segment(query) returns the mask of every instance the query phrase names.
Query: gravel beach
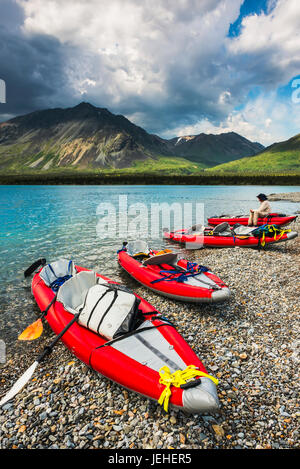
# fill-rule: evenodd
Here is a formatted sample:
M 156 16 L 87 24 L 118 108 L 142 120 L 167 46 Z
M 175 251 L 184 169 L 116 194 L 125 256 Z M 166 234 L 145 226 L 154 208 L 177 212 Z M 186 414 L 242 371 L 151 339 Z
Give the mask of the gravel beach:
M 290 193 L 273 193 L 269 195 L 268 196 L 268 200 L 271 201 L 283 201 L 298 202 L 299 204 L 300 200 L 300 192 L 292 192 Z
M 122 388 L 92 371 L 78 360 L 61 344 L 57 345 L 52 354 L 36 371 L 34 377 L 16 398 L 0 409 L 0 448 L 48 448 L 173 449 L 227 449 L 231 448 L 252 449 L 294 449 L 299 447 L 299 370 L 300 348 L 299 325 L 299 267 L 300 238 L 284 243 L 260 251 L 251 249 L 206 249 L 186 252 L 188 258 L 209 267 L 231 287 L 232 297 L 227 303 L 213 305 L 191 305 L 165 299 L 141 287 L 124 273 L 121 278 L 134 290 L 149 301 L 176 325 L 178 330 L 199 356 L 210 373 L 219 379 L 218 392 L 221 404 L 220 412 L 215 415 L 186 415 L 171 408 L 168 414 L 157 404 Z M 53 334 L 47 326 L 41 339 L 33 343 L 16 344 L 14 355 L 8 355 L 6 364 L 1 365 L 1 396 L 33 361 Z M 299 227 L 294 224 L 292 228 L 299 231 Z

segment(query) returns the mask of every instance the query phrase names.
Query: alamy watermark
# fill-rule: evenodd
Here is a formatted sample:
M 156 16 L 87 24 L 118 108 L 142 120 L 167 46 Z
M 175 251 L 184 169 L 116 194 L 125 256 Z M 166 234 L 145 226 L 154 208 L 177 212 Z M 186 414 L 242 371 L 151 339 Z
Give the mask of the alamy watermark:
M 0 103 L 6 103 L 6 84 L 4 80 L 0 79 Z
M 119 196 L 117 204 L 110 202 L 103 202 L 98 205 L 96 212 L 98 219 L 96 228 L 97 234 L 101 239 L 110 238 L 119 238 L 123 240 L 144 238 L 161 239 L 163 231 L 167 231 L 182 230 L 190 227 L 195 223 L 204 225 L 204 203 L 192 202 L 181 203 L 177 202 L 169 203 L 164 202 L 160 203 L 152 203 L 148 205 L 139 201 L 128 205 L 128 199 L 126 193 Z
M 297 88 L 292 92 L 292 96 L 291 98 L 293 103 L 297 104 L 300 103 L 300 78 L 297 78 L 293 80 L 291 85 L 292 87 L 293 88 Z
M 6 362 L 6 345 L 4 341 L 5 340 L 0 339 L 0 364 L 5 364 Z

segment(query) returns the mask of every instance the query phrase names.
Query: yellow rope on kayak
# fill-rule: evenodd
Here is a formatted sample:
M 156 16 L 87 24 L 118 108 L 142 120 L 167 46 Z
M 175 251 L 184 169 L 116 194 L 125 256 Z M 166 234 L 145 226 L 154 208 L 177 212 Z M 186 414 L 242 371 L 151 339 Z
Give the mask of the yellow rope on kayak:
M 271 225 L 269 226 L 268 237 L 270 236 L 270 238 L 272 234 L 274 235 L 273 237 L 274 241 L 278 241 L 283 235 L 289 232 L 291 232 L 291 229 L 287 229 L 285 230 L 283 229 L 279 229 L 273 225 Z M 263 231 L 263 235 L 261 241 L 261 245 L 264 246 L 265 246 L 265 239 L 266 235 L 265 231 Z
M 173 373 L 172 374 L 167 366 L 163 366 L 159 371 L 160 378 L 158 383 L 166 385 L 160 396 L 158 400 L 159 404 L 164 406 L 164 410 L 168 413 L 168 406 L 170 397 L 172 393 L 170 389 L 171 385 L 178 388 L 183 384 L 186 384 L 188 380 L 190 380 L 196 377 L 205 377 L 211 379 L 217 386 L 218 380 L 204 372 L 200 371 L 197 367 L 193 365 L 189 365 L 185 370 L 178 370 Z

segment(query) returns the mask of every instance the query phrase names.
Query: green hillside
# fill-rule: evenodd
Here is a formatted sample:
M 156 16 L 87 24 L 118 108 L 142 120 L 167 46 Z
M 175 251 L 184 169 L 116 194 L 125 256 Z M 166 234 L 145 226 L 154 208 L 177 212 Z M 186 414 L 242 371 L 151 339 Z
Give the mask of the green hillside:
M 231 172 L 229 173 L 237 172 L 241 173 L 248 172 L 279 172 L 277 173 L 296 171 L 300 171 L 300 133 L 290 139 L 280 143 L 276 143 L 266 148 L 263 152 L 251 157 L 246 157 L 210 168 L 205 171 L 213 172 Z
M 115 168 L 112 166 L 107 166 L 104 168 L 96 168 L 91 164 L 84 168 L 73 166 L 70 164 L 63 167 L 56 166 L 48 169 L 27 167 L 21 164 L 19 159 L 14 159 L 11 165 L 4 169 L 0 168 L 1 175 L 6 175 L 11 174 L 28 176 L 39 173 L 41 177 L 47 176 L 47 173 L 59 175 L 63 177 L 66 175 L 72 176 L 73 175 L 82 174 L 83 176 L 92 174 L 105 176 L 134 175 L 141 175 L 147 173 L 162 175 L 190 175 L 202 172 L 207 167 L 203 164 L 192 162 L 184 158 L 170 156 L 158 156 L 155 158 L 146 158 L 143 160 L 136 160 L 132 161 L 131 166 L 126 168 Z M 43 157 L 44 164 L 50 158 L 54 159 L 54 155 L 40 154 L 31 159 Z M 0 157 L 4 158 L 0 153 Z

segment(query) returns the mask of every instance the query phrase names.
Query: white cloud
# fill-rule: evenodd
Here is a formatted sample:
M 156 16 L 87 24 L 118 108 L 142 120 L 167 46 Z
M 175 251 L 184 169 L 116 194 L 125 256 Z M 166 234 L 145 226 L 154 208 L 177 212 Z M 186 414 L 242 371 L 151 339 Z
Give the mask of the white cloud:
M 255 76 L 261 76 L 260 83 L 268 81 L 276 85 L 285 83 L 298 73 L 300 68 L 300 4 L 299 0 L 278 0 L 276 4 L 269 2 L 273 5 L 268 14 L 261 13 L 260 15 L 255 14 L 245 17 L 242 21 L 241 33 L 235 38 L 227 40 L 227 46 L 230 53 L 237 56 L 246 55 L 254 59 L 263 57 L 265 64 L 260 60 L 256 62 L 257 70 L 252 70 Z M 263 73 L 268 70 L 268 74 Z
M 179 107 L 186 104 L 186 94 L 193 94 L 197 107 L 203 102 L 204 106 L 213 110 L 215 99 L 224 89 L 223 83 L 224 77 L 219 75 L 224 61 L 220 46 L 224 41 L 230 24 L 237 18 L 242 0 L 180 0 L 176 2 L 169 0 L 147 0 L 142 2 L 138 0 L 89 0 L 84 2 L 77 0 L 18 0 L 25 12 L 24 31 L 28 34 L 51 34 L 62 42 L 76 46 L 91 56 L 92 60 L 84 65 L 83 74 L 87 75 L 98 84 L 93 91 L 94 95 L 121 105 L 134 98 L 137 104 L 153 107 L 154 103 L 159 107 L 170 102 Z M 80 63 L 73 76 L 75 89 L 79 89 L 83 78 L 78 70 Z
M 228 91 L 223 91 L 220 95 L 218 101 L 221 105 L 228 103 L 230 103 L 231 95 L 232 94 Z
M 171 138 L 175 136 L 191 135 L 195 135 L 202 132 L 207 133 L 217 134 L 229 132 L 235 132 L 247 138 L 252 141 L 257 141 L 267 146 L 277 141 L 283 141 L 300 132 L 300 104 L 294 104 L 290 101 L 281 102 L 277 100 L 275 92 L 260 96 L 251 102 L 248 102 L 243 110 L 230 112 L 226 119 L 215 125 L 207 119 L 203 119 L 192 125 L 176 127 L 164 133 L 164 138 Z M 285 122 L 293 122 L 292 127 L 286 128 Z
M 78 84 L 79 88 L 78 88 L 81 95 L 82 93 L 82 95 L 87 93 L 90 87 L 94 87 L 96 86 L 96 82 L 95 81 L 88 78 L 85 78 L 82 82 Z
M 299 124 L 299 108 L 289 102 L 279 102 L 276 93 L 277 87 L 290 81 L 300 70 L 300 0 L 269 0 L 267 14 L 251 15 L 243 19 L 240 34 L 234 38 L 228 37 L 229 26 L 238 18 L 242 0 L 103 0 L 17 0 L 24 10 L 25 18 L 23 28 L 25 35 L 45 34 L 53 36 L 66 46 L 74 48 L 75 54 L 67 57 L 68 78 L 73 87 L 74 100 L 83 96 L 94 104 L 107 107 L 114 112 L 122 113 L 150 131 L 166 136 L 193 134 L 203 131 L 215 133 L 235 131 L 252 140 L 260 141 L 265 144 L 291 136 Z M 254 100 L 249 98 L 249 92 L 253 86 L 260 88 L 261 94 Z

